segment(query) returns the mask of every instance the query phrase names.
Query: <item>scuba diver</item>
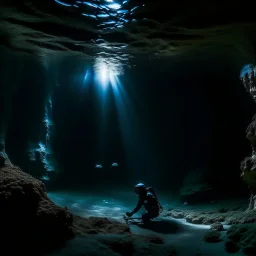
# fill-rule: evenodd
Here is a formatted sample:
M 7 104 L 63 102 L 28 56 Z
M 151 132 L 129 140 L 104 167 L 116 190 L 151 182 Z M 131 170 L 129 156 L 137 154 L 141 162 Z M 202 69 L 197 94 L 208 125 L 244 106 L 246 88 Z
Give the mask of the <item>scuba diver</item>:
M 138 212 L 143 205 L 145 209 L 145 211 L 142 215 L 141 219 L 144 224 L 149 223 L 151 219 L 158 217 L 161 212 L 163 211 L 163 207 L 161 205 L 158 200 L 155 192 L 153 188 L 145 186 L 143 183 L 140 183 L 135 186 L 134 191 L 139 197 L 139 200 L 134 210 L 125 214 L 129 217 L 132 217 L 132 215 Z

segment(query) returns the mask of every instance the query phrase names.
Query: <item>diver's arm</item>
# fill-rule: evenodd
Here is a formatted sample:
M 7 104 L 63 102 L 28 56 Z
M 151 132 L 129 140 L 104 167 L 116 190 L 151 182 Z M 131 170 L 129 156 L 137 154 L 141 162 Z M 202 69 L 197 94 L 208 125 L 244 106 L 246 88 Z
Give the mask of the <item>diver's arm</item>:
M 143 201 L 144 201 L 142 198 L 140 199 L 139 200 L 136 207 L 135 208 L 132 212 L 132 214 L 134 214 L 138 212 L 143 205 Z

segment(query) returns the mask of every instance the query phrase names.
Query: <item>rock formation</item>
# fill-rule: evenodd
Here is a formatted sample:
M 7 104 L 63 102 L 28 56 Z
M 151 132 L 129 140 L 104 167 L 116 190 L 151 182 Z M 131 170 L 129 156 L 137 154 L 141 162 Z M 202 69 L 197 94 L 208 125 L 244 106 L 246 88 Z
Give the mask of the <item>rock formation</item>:
M 253 118 L 252 123 L 248 126 L 247 131 L 247 138 L 249 141 L 251 145 L 252 149 L 252 153 L 250 157 L 246 157 L 242 163 L 241 162 L 241 166 L 242 174 L 241 175 L 244 181 L 245 181 L 249 188 L 251 193 L 249 206 L 248 210 L 252 210 L 256 209 L 256 114 Z M 252 65 L 247 65 L 242 71 L 241 75 L 241 79 L 246 89 L 250 94 L 254 100 L 255 102 L 256 100 L 256 68 Z
M 227 240 L 225 244 L 226 248 L 227 251 L 233 253 L 238 251 L 241 249 L 245 255 L 256 255 L 256 249 L 255 245 L 256 241 L 256 235 L 255 237 L 256 231 L 256 225 L 255 223 L 253 224 L 240 224 L 234 225 L 230 228 L 228 229 L 227 234 Z
M 12 254 L 11 250 L 19 248 L 19 253 L 32 253 L 37 255 L 39 247 L 41 252 L 52 249 L 61 245 L 67 240 L 74 236 L 73 223 L 73 216 L 67 210 L 67 209 L 56 206 L 47 196 L 44 184 L 23 171 L 19 168 L 12 165 L 6 154 L 1 154 L 0 157 L 3 164 L 0 168 L 0 204 L 1 208 L 0 215 L 0 221 L 1 231 L 4 236 L 2 243 L 3 247 L 6 246 L 10 254 Z

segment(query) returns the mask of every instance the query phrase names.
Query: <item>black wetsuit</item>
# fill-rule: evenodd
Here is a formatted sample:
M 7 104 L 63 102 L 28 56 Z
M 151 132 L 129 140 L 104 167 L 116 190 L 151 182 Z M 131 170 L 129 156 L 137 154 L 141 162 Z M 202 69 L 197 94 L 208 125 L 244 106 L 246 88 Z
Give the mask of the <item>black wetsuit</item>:
M 136 207 L 135 208 L 132 212 L 132 214 L 134 214 L 140 210 L 143 205 L 145 209 L 145 211 L 142 215 L 142 218 L 143 222 L 147 222 L 151 219 L 158 217 L 160 212 L 160 205 L 158 201 L 156 196 L 151 192 L 150 192 L 148 188 L 143 194 L 139 195 L 139 200 Z

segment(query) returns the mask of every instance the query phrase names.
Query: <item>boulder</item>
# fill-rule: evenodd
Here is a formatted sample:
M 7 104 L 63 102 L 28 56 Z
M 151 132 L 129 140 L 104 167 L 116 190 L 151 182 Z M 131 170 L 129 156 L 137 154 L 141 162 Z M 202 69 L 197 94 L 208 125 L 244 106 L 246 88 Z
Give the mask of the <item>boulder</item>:
M 215 222 L 217 223 L 213 223 L 210 228 L 213 230 L 218 231 L 223 231 L 224 229 L 223 225 L 219 222 Z
M 73 215 L 67 211 L 67 209 L 56 206 L 47 196 L 45 186 L 41 181 L 37 180 L 17 167 L 12 165 L 8 165 L 0 168 L 0 203 L 1 207 L 0 214 L 0 221 L 1 231 L 4 235 L 1 241 L 2 247 L 6 245 L 10 255 L 13 247 L 16 251 L 18 247 L 20 253 L 32 253 L 37 254 L 40 247 L 40 251 L 47 251 L 62 245 L 69 239 L 74 236 L 73 225 Z

